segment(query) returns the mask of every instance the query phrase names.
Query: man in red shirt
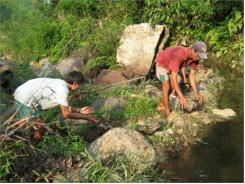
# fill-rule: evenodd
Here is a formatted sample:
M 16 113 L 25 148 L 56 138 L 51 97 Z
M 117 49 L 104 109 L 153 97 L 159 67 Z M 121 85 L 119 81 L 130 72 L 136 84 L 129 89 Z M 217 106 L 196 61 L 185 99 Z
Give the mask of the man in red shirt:
M 198 41 L 191 47 L 180 47 L 168 48 L 160 52 L 157 57 L 156 62 L 156 74 L 158 78 L 162 83 L 163 96 L 159 107 L 165 110 L 164 111 L 167 118 L 171 112 L 169 105 L 169 97 L 170 87 L 175 90 L 177 94 L 182 108 L 187 108 L 188 104 L 186 99 L 180 89 L 178 81 L 178 72 L 182 67 L 190 66 L 190 73 L 189 75 L 190 83 L 196 99 L 201 103 L 203 102 L 203 96 L 199 94 L 196 85 L 195 71 L 196 71 L 199 59 L 207 59 L 207 45 L 203 42 Z

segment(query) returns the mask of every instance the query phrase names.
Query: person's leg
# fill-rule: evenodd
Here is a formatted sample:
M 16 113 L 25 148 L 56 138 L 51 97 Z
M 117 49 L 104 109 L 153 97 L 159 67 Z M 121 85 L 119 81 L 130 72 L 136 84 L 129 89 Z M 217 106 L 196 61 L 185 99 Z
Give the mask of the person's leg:
M 162 82 L 162 86 L 163 94 L 161 103 L 164 105 L 164 110 L 166 118 L 167 117 L 169 116 L 171 112 L 169 104 L 169 96 L 170 84 L 169 80 L 164 81 Z
M 169 93 L 170 85 L 168 71 L 164 68 L 157 66 L 156 69 L 156 75 L 158 79 L 162 82 L 162 98 L 158 107 L 158 111 L 159 110 L 164 112 L 166 117 L 168 117 L 171 111 L 169 105 Z

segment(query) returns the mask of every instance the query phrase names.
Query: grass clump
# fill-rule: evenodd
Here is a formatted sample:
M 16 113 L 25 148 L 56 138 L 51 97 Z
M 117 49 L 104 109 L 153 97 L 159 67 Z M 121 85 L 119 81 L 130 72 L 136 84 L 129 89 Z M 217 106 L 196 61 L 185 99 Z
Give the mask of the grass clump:
M 24 142 L 20 140 L 16 141 L 1 141 L 0 144 L 0 166 L 1 164 L 0 171 L 0 181 L 3 182 L 11 181 L 11 176 L 14 176 L 16 172 L 15 170 L 16 170 L 15 166 L 17 162 L 20 157 L 27 157 L 29 156 L 26 150 L 26 146 L 25 142 Z
M 159 174 L 158 169 L 157 167 L 153 169 L 149 167 L 147 167 L 144 169 L 140 169 L 134 164 L 132 162 L 126 155 L 120 154 L 115 155 L 114 158 L 103 164 L 102 162 L 97 159 L 94 159 L 89 153 L 85 152 L 82 154 L 86 161 L 85 165 L 81 171 L 81 181 L 86 182 L 132 182 L 138 182 L 142 183 L 149 182 L 164 182 L 164 181 Z
M 46 156 L 51 157 L 53 156 L 56 157 L 66 156 L 78 154 L 82 152 L 84 152 L 86 146 L 86 142 L 84 141 L 82 137 L 75 135 L 70 135 L 62 137 L 57 135 L 56 136 L 52 135 L 53 136 L 47 135 L 45 135 L 42 140 L 38 145 L 38 148 L 45 152 L 46 152 Z

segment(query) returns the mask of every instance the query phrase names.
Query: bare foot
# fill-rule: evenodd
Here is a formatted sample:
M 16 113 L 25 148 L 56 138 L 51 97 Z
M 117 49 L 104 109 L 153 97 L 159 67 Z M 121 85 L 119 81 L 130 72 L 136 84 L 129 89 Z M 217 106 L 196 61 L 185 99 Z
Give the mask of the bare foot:
M 165 116 L 167 119 L 170 115 L 172 111 L 170 109 L 166 109 L 165 112 Z
M 157 110 L 160 111 L 165 111 L 165 107 L 160 104 L 160 105 L 157 106 Z

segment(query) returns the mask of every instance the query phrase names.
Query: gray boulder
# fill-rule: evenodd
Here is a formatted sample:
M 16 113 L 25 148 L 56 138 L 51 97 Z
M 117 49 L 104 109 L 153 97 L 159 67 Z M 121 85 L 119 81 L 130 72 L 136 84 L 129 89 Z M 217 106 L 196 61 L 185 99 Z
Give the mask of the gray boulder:
M 117 70 L 103 69 L 97 77 L 96 81 L 95 83 L 100 86 L 105 86 L 114 84 L 123 82 L 127 80 L 123 75 L 123 72 L 121 70 Z
M 61 60 L 56 67 L 57 70 L 63 75 L 65 75 L 72 71 L 80 71 L 84 65 L 84 62 L 82 58 L 68 58 L 70 59 Z
M 89 147 L 89 152 L 93 155 L 97 157 L 102 160 L 106 159 L 114 155 L 114 154 L 118 154 L 122 153 L 128 156 L 128 157 L 131 161 L 137 165 L 144 166 L 151 164 L 155 161 L 156 154 L 151 144 L 149 144 L 142 134 L 138 132 L 135 130 L 123 128 L 113 128 L 92 143 Z
M 142 125 L 138 125 L 137 130 L 143 133 L 147 134 L 151 134 L 155 132 L 161 128 L 162 121 L 153 120 L 151 121 L 146 123 Z
M 178 97 L 171 95 L 170 94 L 169 101 L 170 105 L 172 109 L 179 109 L 184 110 L 184 111 L 189 113 L 200 109 L 201 108 L 201 104 L 199 104 L 196 100 L 192 100 L 189 96 L 185 96 L 187 99 L 188 105 L 186 109 L 181 109 Z
M 162 97 L 162 92 L 156 87 L 152 85 L 146 85 L 145 88 L 144 92 L 150 97 Z
M 92 105 L 94 108 L 102 110 L 120 110 L 126 106 L 127 104 L 127 100 L 123 97 L 108 97 L 110 98 L 99 99 L 95 101 Z

